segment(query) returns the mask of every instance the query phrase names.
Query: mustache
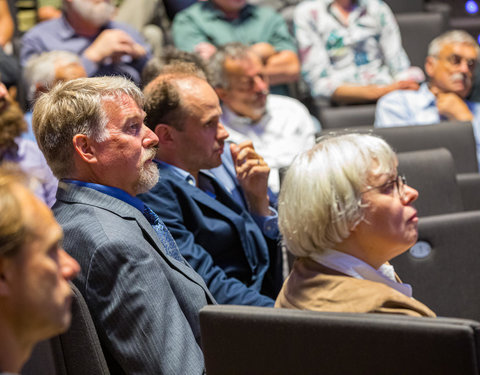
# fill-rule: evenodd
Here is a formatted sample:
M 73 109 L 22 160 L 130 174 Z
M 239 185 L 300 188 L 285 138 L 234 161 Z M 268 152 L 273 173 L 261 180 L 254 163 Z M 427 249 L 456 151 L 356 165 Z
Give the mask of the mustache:
M 145 162 L 148 160 L 155 158 L 156 154 L 158 150 L 158 146 L 153 146 L 145 151 L 145 156 L 144 154 L 143 162 Z
M 452 81 L 454 81 L 463 80 L 467 82 L 465 83 L 471 83 L 471 78 L 465 74 L 460 72 L 456 72 L 458 73 L 453 73 L 450 77 Z

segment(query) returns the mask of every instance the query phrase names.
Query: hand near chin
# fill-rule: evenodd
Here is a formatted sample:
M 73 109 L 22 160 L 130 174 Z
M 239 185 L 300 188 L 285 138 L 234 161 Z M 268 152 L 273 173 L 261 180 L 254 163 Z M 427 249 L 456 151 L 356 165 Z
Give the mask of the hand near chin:
M 436 103 L 439 113 L 444 116 L 451 120 L 468 121 L 473 121 L 473 116 L 467 105 L 463 99 L 454 93 L 446 93 L 436 92 Z
M 237 175 L 237 180 L 242 188 L 249 206 L 249 211 L 258 215 L 266 216 L 270 215 L 269 202 L 267 191 L 268 189 L 268 178 L 270 169 L 265 161 L 257 153 L 254 148 L 252 141 L 246 141 L 237 145 L 232 143 L 230 147 Z
M 101 32 L 92 44 L 84 52 L 85 57 L 94 62 L 99 63 L 105 59 L 110 57 L 115 63 L 124 55 L 128 55 L 135 59 L 143 56 L 147 53 L 144 48 L 133 40 L 126 32 L 116 29 L 109 29 Z
M 205 42 L 201 42 L 195 46 L 194 50 L 203 60 L 208 61 L 213 55 L 216 51 L 217 50 L 215 46 L 209 43 Z

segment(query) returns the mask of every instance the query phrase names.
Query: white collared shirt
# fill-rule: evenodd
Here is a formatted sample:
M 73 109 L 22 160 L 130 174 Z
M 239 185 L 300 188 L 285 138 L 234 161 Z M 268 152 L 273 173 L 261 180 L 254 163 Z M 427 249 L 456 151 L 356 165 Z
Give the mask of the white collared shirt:
M 311 259 L 329 268 L 358 279 L 363 279 L 372 281 L 382 283 L 409 297 L 412 297 L 412 287 L 408 284 L 398 282 L 395 276 L 395 272 L 393 266 L 389 264 L 384 264 L 377 269 L 377 270 L 358 258 L 342 252 L 330 249 L 326 249 L 320 253 L 315 253 L 310 255 Z

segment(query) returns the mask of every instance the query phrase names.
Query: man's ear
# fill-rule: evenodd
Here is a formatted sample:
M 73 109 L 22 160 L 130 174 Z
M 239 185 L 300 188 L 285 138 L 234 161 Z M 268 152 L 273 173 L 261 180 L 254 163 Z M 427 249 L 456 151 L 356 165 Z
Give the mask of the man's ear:
M 95 149 L 89 137 L 83 134 L 76 134 L 73 138 L 73 144 L 77 155 L 81 157 L 81 159 L 88 163 L 93 163 L 97 161 L 97 158 L 95 154 Z
M 154 131 L 157 136 L 159 140 L 159 145 L 165 145 L 172 144 L 174 141 L 174 134 L 172 134 L 176 131 L 173 127 L 166 124 L 157 124 L 155 127 Z
M 434 74 L 435 68 L 437 63 L 437 59 L 435 57 L 431 56 L 427 56 L 425 62 L 425 71 L 427 75 L 427 77 L 432 77 Z
M 216 92 L 219 98 L 222 102 L 227 98 L 228 92 L 226 89 L 220 87 L 216 87 L 218 88 L 215 88 L 215 92 Z

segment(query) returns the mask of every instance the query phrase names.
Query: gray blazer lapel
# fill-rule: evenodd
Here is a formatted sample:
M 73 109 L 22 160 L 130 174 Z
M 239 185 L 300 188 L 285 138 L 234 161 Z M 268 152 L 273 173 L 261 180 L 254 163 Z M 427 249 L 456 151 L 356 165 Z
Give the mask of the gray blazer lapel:
M 135 220 L 145 234 L 145 238 L 150 244 L 164 259 L 172 268 L 183 274 L 187 278 L 203 287 L 213 302 L 214 300 L 200 275 L 199 275 L 188 265 L 180 262 L 167 255 L 154 229 L 148 221 L 139 210 L 123 201 L 111 196 L 89 188 L 66 183 L 60 181 L 57 193 L 57 200 L 72 203 L 77 203 L 91 205 L 106 210 L 127 220 Z

